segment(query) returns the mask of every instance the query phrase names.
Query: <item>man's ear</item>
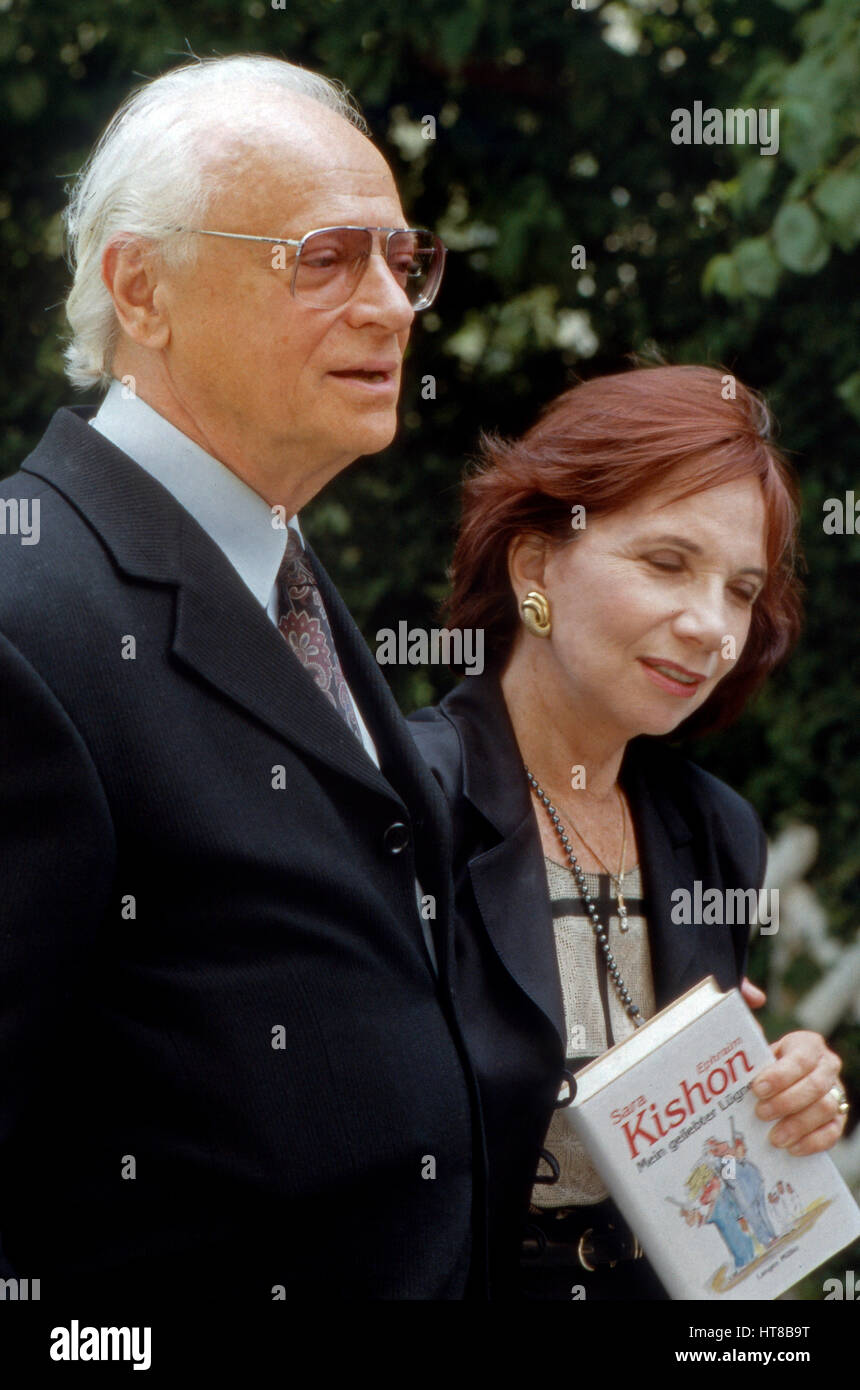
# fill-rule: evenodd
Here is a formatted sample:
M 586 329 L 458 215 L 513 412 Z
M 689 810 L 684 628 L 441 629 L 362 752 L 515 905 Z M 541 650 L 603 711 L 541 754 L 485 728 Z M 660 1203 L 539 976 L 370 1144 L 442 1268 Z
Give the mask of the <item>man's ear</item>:
M 112 298 L 121 328 L 130 339 L 141 346 L 159 350 L 167 345 L 170 335 L 169 322 L 162 296 L 157 294 L 161 264 L 150 243 L 137 239 L 132 240 L 119 237 L 107 245 L 102 259 L 102 278 Z
M 520 596 L 532 589 L 543 589 L 544 574 L 550 546 L 544 537 L 531 533 L 521 533 L 511 541 L 508 550 L 508 571 L 511 584 L 515 595 Z

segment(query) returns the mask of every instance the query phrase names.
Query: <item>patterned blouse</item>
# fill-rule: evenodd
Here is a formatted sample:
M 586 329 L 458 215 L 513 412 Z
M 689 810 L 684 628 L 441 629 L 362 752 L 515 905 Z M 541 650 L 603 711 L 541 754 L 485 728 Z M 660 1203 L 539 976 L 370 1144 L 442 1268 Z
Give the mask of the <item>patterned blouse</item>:
M 635 1030 L 609 978 L 602 951 L 597 941 L 572 870 L 544 856 L 553 915 L 556 950 L 562 987 L 567 1034 L 567 1067 L 573 1072 Z M 646 1020 L 656 1011 L 647 925 L 643 912 L 641 879 L 638 866 L 624 874 L 624 901 L 627 908 L 626 930 L 621 930 L 614 887 L 608 873 L 584 873 L 587 888 L 596 905 L 599 919 L 604 926 L 609 920 L 609 945 L 627 989 Z M 592 1205 L 604 1200 L 609 1194 L 570 1125 L 566 1108 L 555 1111 L 543 1146 L 557 1159 L 560 1169 L 559 1183 L 534 1185 L 531 1204 L 538 1209 Z

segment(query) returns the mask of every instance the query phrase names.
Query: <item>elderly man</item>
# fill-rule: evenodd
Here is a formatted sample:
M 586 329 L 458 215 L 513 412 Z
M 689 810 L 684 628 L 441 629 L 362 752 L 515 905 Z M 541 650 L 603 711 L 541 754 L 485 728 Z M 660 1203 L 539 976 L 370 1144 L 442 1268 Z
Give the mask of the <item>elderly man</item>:
M 449 833 L 444 805 L 365 644 L 299 527 L 298 511 L 355 457 L 384 448 L 394 436 L 402 360 L 414 314 L 434 299 L 445 253 L 431 232 L 408 230 L 390 170 L 335 84 L 270 58 L 226 58 L 180 68 L 142 88 L 115 118 L 73 192 L 68 219 L 77 276 L 69 300 L 68 373 L 76 385 L 111 384 L 100 410 L 62 409 L 1 496 L 39 521 L 38 544 L 7 532 L 0 549 L 0 792 L 6 815 L 0 966 L 0 1235 L 7 1278 L 40 1279 L 42 1295 L 280 1298 L 458 1298 L 481 1289 L 480 1239 L 472 1236 L 473 1179 L 480 1176 L 480 1118 L 449 979 Z

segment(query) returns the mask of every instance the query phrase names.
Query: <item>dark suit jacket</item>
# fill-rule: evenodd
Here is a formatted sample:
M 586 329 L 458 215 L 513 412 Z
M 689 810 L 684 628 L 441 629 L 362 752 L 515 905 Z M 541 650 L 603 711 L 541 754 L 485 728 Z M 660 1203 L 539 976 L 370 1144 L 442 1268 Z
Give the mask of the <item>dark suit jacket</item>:
M 517 1262 L 529 1196 L 564 1067 L 566 1030 L 543 853 L 522 761 L 496 674 L 466 677 L 437 707 L 420 710 L 409 718 L 413 736 L 445 792 L 453 815 L 459 1000 L 467 1039 L 481 1087 L 489 1162 L 491 1290 L 507 1296 L 515 1285 Z M 657 1005 L 663 1007 L 711 972 L 724 989 L 736 985 L 744 972 L 747 927 L 675 925 L 671 919 L 674 889 L 713 888 L 757 888 L 763 881 L 767 841 L 756 813 L 738 794 L 659 740 L 638 737 L 627 746 L 621 774 L 637 831 Z
M 0 1233 L 11 1272 L 41 1279 L 43 1299 L 63 1284 L 208 1291 L 267 1298 L 276 1283 L 295 1296 L 459 1298 L 467 1286 L 473 1177 L 483 1164 L 474 1082 L 454 1009 L 449 975 L 450 833 L 447 810 L 370 653 L 317 558 L 313 560 L 345 673 L 380 751 L 378 771 L 216 545 L 162 486 L 85 423 L 91 411 L 62 409 L 20 471 L 0 485 L 0 496 L 41 500 L 41 539 L 33 546 L 0 535 L 0 798 L 4 816 L 0 943 Z M 437 906 L 433 928 L 442 977 L 434 976 L 415 905 L 415 873 Z M 128 636 L 137 642 L 134 660 L 121 657 Z

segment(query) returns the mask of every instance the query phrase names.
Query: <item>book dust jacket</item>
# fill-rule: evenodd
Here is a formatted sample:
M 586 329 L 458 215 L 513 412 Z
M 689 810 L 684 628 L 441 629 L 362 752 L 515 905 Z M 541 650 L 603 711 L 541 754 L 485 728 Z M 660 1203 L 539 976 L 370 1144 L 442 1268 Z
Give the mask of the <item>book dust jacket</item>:
M 772 1300 L 860 1234 L 860 1211 L 829 1157 L 821 1154 L 796 1158 L 767 1139 L 774 1122 L 758 1119 L 750 1082 L 773 1058 L 763 1034 L 737 990 L 723 995 L 709 979 L 578 1074 L 576 1099 L 566 1113 L 673 1299 Z

